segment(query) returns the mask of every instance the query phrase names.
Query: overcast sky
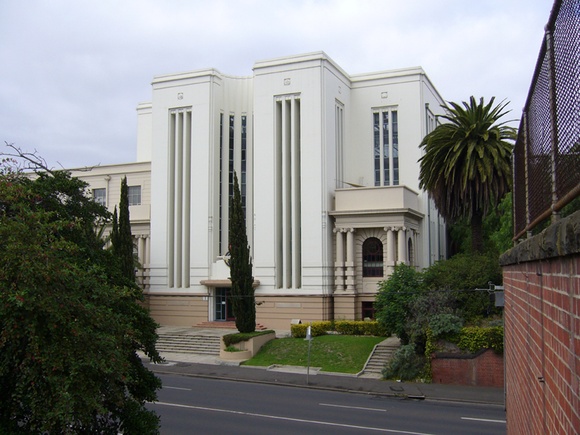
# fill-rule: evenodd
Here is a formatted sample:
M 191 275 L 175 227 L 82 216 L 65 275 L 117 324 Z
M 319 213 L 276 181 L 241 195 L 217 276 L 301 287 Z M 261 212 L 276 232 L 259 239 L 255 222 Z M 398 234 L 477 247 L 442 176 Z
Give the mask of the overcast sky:
M 520 118 L 552 4 L 551 0 L 344 0 L 242 0 L 232 1 L 210 0 L 0 0 L 0 144 L 12 143 L 26 150 L 37 150 L 53 168 L 61 165 L 68 168 L 135 161 L 136 151 L 136 104 L 151 99 L 151 81 L 153 76 L 212 67 L 228 75 L 251 75 L 255 61 L 323 50 L 349 74 L 422 66 L 446 101 L 463 101 L 472 96 L 510 100 L 511 118 Z

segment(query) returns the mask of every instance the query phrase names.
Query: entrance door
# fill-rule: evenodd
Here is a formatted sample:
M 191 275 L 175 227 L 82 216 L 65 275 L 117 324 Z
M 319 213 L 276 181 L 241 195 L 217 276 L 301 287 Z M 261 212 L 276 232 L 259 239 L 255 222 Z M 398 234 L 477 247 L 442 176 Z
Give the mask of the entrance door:
M 215 321 L 231 321 L 235 320 L 231 303 L 230 294 L 229 296 L 230 290 L 229 288 L 215 288 Z

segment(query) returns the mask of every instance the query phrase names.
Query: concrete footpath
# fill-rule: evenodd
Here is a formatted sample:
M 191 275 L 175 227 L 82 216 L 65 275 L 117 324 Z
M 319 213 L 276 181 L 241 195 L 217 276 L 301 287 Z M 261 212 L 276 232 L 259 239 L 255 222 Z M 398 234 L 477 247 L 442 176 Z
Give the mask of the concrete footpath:
M 281 366 L 259 367 L 241 366 L 236 362 L 226 362 L 215 356 L 206 355 L 164 352 L 162 356 L 166 361 L 161 364 L 152 364 L 144 357 L 144 365 L 156 373 L 239 381 L 244 382 L 256 382 L 296 387 L 324 389 L 340 391 L 373 394 L 419 400 L 435 400 L 465 402 L 504 406 L 504 389 L 497 388 L 388 381 L 349 374 L 321 372 L 319 368 L 311 368 L 307 375 L 307 367 Z

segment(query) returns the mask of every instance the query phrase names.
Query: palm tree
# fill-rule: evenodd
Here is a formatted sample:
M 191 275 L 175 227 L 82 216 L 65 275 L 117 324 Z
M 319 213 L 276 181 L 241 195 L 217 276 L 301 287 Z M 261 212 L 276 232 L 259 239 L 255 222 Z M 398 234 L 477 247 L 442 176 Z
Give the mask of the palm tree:
M 419 185 L 428 191 L 441 215 L 450 223 L 465 217 L 470 221 L 473 251 L 479 252 L 483 251 L 482 222 L 483 218 L 503 197 L 511 188 L 511 166 L 512 142 L 516 137 L 516 129 L 506 125 L 507 121 L 498 123 L 499 119 L 507 113 L 505 109 L 508 103 L 503 102 L 493 107 L 494 97 L 485 105 L 482 97 L 478 105 L 473 95 L 468 103 L 463 101 L 462 106 L 452 102 L 445 106 L 446 114 L 440 117 L 448 121 L 438 126 L 424 138 L 420 145 L 426 151 L 419 161 L 420 165 Z

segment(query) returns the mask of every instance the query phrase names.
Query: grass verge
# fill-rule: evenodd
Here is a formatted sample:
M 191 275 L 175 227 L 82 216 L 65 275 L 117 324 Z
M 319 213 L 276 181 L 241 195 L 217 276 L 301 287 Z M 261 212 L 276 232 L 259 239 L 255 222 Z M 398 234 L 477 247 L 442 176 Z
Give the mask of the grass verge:
M 374 346 L 386 338 L 382 337 L 335 335 L 326 335 L 313 338 L 311 348 L 310 367 L 321 367 L 322 371 L 347 373 L 357 373 L 361 371 Z M 308 341 L 301 338 L 284 338 L 273 340 L 265 344 L 255 356 L 242 364 L 254 366 L 269 366 L 275 364 L 284 365 L 307 366 L 308 361 Z

